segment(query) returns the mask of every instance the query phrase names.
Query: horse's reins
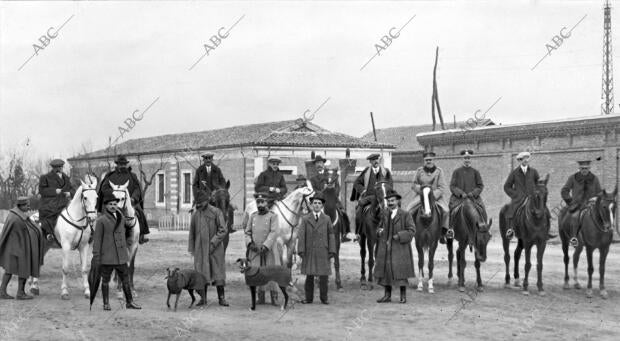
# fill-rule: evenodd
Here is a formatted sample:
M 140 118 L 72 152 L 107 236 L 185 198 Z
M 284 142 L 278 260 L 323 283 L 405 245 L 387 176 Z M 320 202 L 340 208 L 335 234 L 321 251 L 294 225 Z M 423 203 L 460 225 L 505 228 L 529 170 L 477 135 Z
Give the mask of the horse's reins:
M 60 217 L 69 224 L 74 227 L 81 231 L 79 239 L 75 247 L 72 247 L 71 250 L 76 250 L 79 246 L 81 242 L 83 235 L 84 231 L 86 227 L 90 227 L 91 233 L 93 232 L 93 221 L 87 216 L 91 213 L 96 213 L 96 211 L 92 211 L 86 210 L 83 199 L 84 199 L 83 193 L 86 191 L 95 191 L 95 189 L 83 189 L 82 191 L 81 198 L 82 208 L 85 213 L 84 217 L 80 219 L 74 219 L 70 214 L 66 206 L 63 211 L 61 211 Z M 83 226 L 78 225 L 72 221 L 74 221 L 78 223 L 86 219 L 86 224 Z M 66 212 L 69 219 L 62 214 Z
M 137 220 L 135 216 L 132 217 L 133 216 L 127 216 L 126 219 L 129 223 L 130 224 L 125 226 L 129 226 L 131 228 L 135 227 Z M 124 198 L 125 200 L 124 204 L 122 208 L 122 209 L 126 209 L 127 202 L 128 198 L 127 199 L 126 194 Z M 125 190 L 113 190 L 113 192 L 121 192 L 125 194 L 127 193 Z M 135 208 L 134 210 L 134 215 L 135 215 Z M 133 223 L 130 222 L 134 221 L 133 222 Z

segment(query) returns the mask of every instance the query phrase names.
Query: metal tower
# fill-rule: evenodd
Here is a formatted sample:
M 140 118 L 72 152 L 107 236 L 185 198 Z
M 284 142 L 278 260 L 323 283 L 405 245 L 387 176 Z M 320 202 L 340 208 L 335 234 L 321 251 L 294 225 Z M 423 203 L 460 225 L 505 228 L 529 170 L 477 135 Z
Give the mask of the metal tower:
M 603 58 L 602 87 L 602 92 L 601 97 L 604 101 L 601 106 L 601 114 L 605 115 L 609 114 L 613 114 L 614 101 L 613 94 L 613 64 L 612 43 L 611 20 L 611 16 L 609 0 L 606 0 L 604 10 L 604 35 Z

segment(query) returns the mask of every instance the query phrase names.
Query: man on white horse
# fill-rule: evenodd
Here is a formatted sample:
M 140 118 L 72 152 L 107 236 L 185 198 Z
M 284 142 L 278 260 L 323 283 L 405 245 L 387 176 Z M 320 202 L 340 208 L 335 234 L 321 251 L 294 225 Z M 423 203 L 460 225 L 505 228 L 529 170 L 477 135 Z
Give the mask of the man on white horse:
M 140 230 L 139 245 L 147 242 L 150 240 L 144 236 L 150 233 L 145 215 L 143 209 L 143 198 L 140 183 L 137 176 L 128 167 L 129 162 L 125 155 L 118 155 L 115 161 L 116 165 L 116 169 L 105 176 L 101 184 L 98 194 L 98 200 L 97 209 L 99 212 L 103 212 L 102 198 L 107 193 L 112 193 L 112 187 L 110 186 L 110 182 L 118 186 L 129 182 L 128 188 L 131 198 L 131 202 L 132 206 L 136 211 L 137 218 L 140 226 Z
M 40 177 L 39 184 L 39 192 L 41 195 L 41 201 L 39 211 L 39 218 L 41 226 L 47 240 L 54 241 L 54 230 L 58 218 L 61 212 L 68 204 L 75 193 L 75 189 L 71 185 L 69 177 L 62 171 L 65 161 L 58 159 L 53 159 L 50 164 L 52 170 L 48 173 Z
M 14 273 L 18 276 L 18 288 L 16 298 L 21 301 L 34 298 L 26 294 L 24 289 L 26 281 L 30 275 L 38 278 L 41 265 L 43 265 L 44 247 L 42 232 L 28 217 L 27 213 L 30 208 L 29 199 L 26 197 L 19 197 L 17 201 L 17 207 L 10 210 L 4 225 L 0 238 L 0 266 L 4 268 L 5 272 L 2 278 L 0 289 L 0 299 L 14 299 L 6 292 L 9 281 Z

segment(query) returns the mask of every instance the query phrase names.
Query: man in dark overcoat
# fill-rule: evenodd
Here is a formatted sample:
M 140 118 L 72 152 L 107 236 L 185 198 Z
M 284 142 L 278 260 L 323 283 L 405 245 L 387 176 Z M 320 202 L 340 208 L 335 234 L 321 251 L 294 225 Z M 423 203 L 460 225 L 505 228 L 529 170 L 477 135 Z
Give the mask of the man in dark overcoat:
M 317 193 L 311 200 L 312 204 L 312 212 L 302 218 L 298 233 L 298 244 L 297 248 L 298 254 L 302 259 L 301 269 L 301 273 L 306 275 L 305 286 L 305 298 L 302 303 L 307 304 L 313 302 L 314 294 L 314 277 L 319 276 L 319 287 L 321 303 L 328 304 L 328 277 L 331 273 L 331 266 L 330 259 L 336 255 L 335 235 L 333 229 L 331 220 L 328 215 L 322 213 L 322 211 L 325 200 L 321 193 Z
M 359 228 L 362 217 L 363 208 L 368 205 L 372 205 L 371 208 L 374 213 L 378 204 L 378 200 L 375 191 L 375 185 L 379 182 L 383 181 L 387 182 L 386 186 L 393 189 L 393 182 L 390 170 L 380 164 L 380 154 L 376 153 L 368 155 L 367 159 L 371 165 L 364 169 L 356 179 L 354 183 L 350 201 L 358 201 L 356 208 L 356 227 Z M 356 235 L 360 233 L 360 231 L 356 231 Z
M 150 233 L 147 220 L 143 208 L 143 198 L 142 191 L 139 180 L 135 173 L 132 172 L 130 167 L 128 167 L 129 162 L 125 155 L 118 155 L 115 161 L 116 166 L 115 170 L 108 173 L 103 179 L 99 188 L 97 210 L 102 213 L 102 202 L 101 198 L 107 193 L 112 193 L 113 191 L 110 182 L 117 186 L 123 185 L 128 182 L 128 191 L 130 195 L 132 207 L 135 209 L 140 228 L 140 232 L 139 243 L 142 244 L 150 240 L 144 236 Z
M 284 176 L 283 174 L 279 172 L 279 165 L 282 160 L 276 157 L 272 157 L 268 159 L 268 168 L 264 171 L 260 173 L 255 182 L 255 192 L 265 192 L 269 194 L 270 199 L 269 203 L 272 204 L 276 200 L 282 200 L 287 192 L 287 188 Z
M 562 198 L 568 206 L 568 210 L 561 210 L 561 216 L 565 215 L 566 211 L 571 215 L 571 219 L 574 224 L 578 222 L 579 213 L 586 205 L 588 201 L 602 191 L 598 177 L 590 171 L 591 163 L 590 159 L 583 161 L 578 161 L 579 167 L 579 171 L 568 178 L 567 181 L 561 190 L 561 194 Z M 560 218 L 560 222 L 564 219 Z
M 140 309 L 142 308 L 133 301 L 129 280 L 129 269 L 128 265 L 129 259 L 125 227 L 125 219 L 117 205 L 118 200 L 111 192 L 107 192 L 102 199 L 103 209 L 102 214 L 98 216 L 95 222 L 95 228 L 93 238 L 92 264 L 100 267 L 102 281 L 101 288 L 104 310 L 111 310 L 109 303 L 109 282 L 113 271 L 116 270 L 122 284 L 122 288 L 125 296 L 126 304 L 126 309 Z
M 226 182 L 221 169 L 217 165 L 213 164 L 214 153 L 207 153 L 202 156 L 203 160 L 203 164 L 197 168 L 192 187 L 194 199 L 195 200 L 199 192 L 204 191 L 210 196 L 213 191 L 219 188 L 226 188 Z
M 205 192 L 201 192 L 196 199 L 196 209 L 192 214 L 191 218 L 189 235 L 188 250 L 194 260 L 194 266 L 195 270 L 201 273 L 207 278 L 207 282 L 216 286 L 218 297 L 219 305 L 224 306 L 229 306 L 225 298 L 225 290 L 224 290 L 226 274 L 225 259 L 225 250 L 223 242 L 227 232 L 223 214 L 221 210 L 209 204 L 209 197 Z
M 315 166 L 317 172 L 310 180 L 313 190 L 317 192 L 321 192 L 325 187 L 328 184 L 329 178 L 327 171 L 325 169 L 325 162 L 328 161 L 319 155 L 312 161 Z
M 25 283 L 29 276 L 39 277 L 40 273 L 40 268 L 43 264 L 44 250 L 44 239 L 42 231 L 30 220 L 27 213 L 30 208 L 29 200 L 26 196 L 17 198 L 17 206 L 10 210 L 1 232 L 0 237 L 0 266 L 4 269 L 4 273 L 0 287 L 0 299 L 14 299 L 7 292 L 7 286 L 13 275 L 18 275 L 18 288 L 16 297 L 19 301 L 34 298 L 25 293 Z
M 455 207 L 461 204 L 466 198 L 470 198 L 484 213 L 483 218 L 486 222 L 486 212 L 484 204 L 480 195 L 484 188 L 484 185 L 479 171 L 471 166 L 471 158 L 474 154 L 473 150 L 464 150 L 460 153 L 463 157 L 463 166 L 456 169 L 453 172 L 450 184 L 451 195 L 449 204 L 450 212 Z M 454 228 L 450 225 L 450 229 Z
M 401 196 L 394 190 L 390 190 L 387 194 L 388 208 L 382 212 L 381 220 L 377 230 L 376 263 L 374 270 L 374 274 L 378 284 L 384 286 L 384 296 L 376 301 L 379 303 L 391 302 L 391 295 L 392 287 L 396 286 L 400 287 L 400 303 L 406 303 L 406 287 L 408 283 L 408 278 L 415 277 L 413 261 L 413 256 L 410 244 L 415 234 L 415 227 L 412 215 L 399 207 L 400 205 Z
M 522 152 L 517 155 L 516 160 L 521 164 L 510 173 L 504 185 L 504 191 L 511 199 L 511 200 L 505 213 L 508 228 L 505 235 L 510 239 L 514 234 L 515 228 L 513 220 L 515 212 L 519 206 L 523 203 L 527 196 L 532 195 L 540 178 L 537 170 L 530 166 L 529 162 L 531 154 L 528 152 Z
M 39 192 L 41 196 L 41 200 L 39 210 L 39 218 L 41 226 L 47 240 L 50 241 L 54 240 L 54 230 L 58 217 L 63 209 L 68 205 L 72 197 L 75 193 L 75 190 L 71 184 L 68 176 L 62 171 L 65 161 L 58 159 L 53 159 L 50 164 L 52 170 L 48 173 L 40 177 L 39 182 Z

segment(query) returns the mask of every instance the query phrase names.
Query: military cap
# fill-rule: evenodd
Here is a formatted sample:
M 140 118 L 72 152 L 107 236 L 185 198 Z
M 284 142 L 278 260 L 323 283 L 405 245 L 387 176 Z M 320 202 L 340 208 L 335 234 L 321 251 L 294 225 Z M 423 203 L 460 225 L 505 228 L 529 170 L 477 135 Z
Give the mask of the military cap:
M 423 154 L 423 158 L 434 158 L 436 155 L 437 154 L 431 151 L 427 151 L 429 152 L 424 152 Z
M 50 166 L 55 167 L 59 167 L 63 166 L 65 162 L 63 160 L 59 159 L 55 159 L 50 162 Z
M 258 193 L 254 193 L 254 198 L 257 200 L 267 200 L 269 197 L 268 193 L 262 192 L 256 192 Z
M 374 154 L 370 154 L 366 159 L 370 161 L 381 158 L 379 153 L 372 153 Z
M 322 193 L 321 192 L 317 192 L 311 199 L 311 203 L 312 202 L 315 200 L 319 200 L 323 202 L 321 203 L 325 203 L 325 199 Z

